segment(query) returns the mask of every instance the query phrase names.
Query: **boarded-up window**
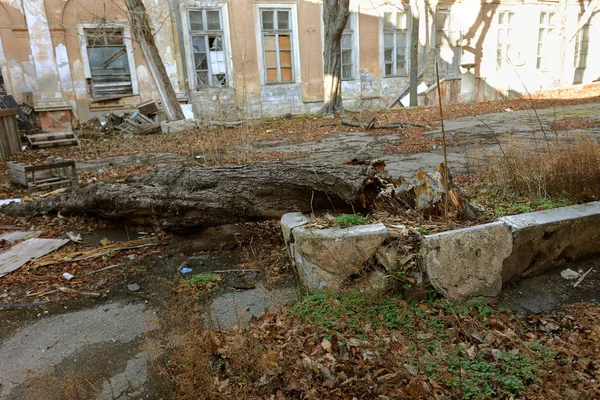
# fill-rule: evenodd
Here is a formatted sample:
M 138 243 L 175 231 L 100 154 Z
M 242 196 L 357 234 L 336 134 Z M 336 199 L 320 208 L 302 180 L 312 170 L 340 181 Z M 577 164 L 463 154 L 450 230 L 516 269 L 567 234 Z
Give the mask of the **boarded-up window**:
M 207 8 L 205 9 L 192 9 L 188 10 L 188 16 L 194 69 L 197 87 L 203 87 L 207 86 L 216 87 L 227 86 L 227 75 L 226 56 L 225 52 L 221 9 L 217 8 Z
M 122 28 L 104 27 L 84 29 L 91 77 L 91 86 L 94 98 L 98 98 L 133 95 L 133 91 L 129 61 L 126 47 L 124 41 Z
M 384 74 L 386 77 L 393 76 L 403 76 L 407 75 L 408 41 L 408 20 L 407 13 L 402 10 L 397 12 L 384 12 L 384 19 L 383 31 L 384 43 Z
M 289 9 L 260 9 L 265 71 L 265 79 L 267 83 L 283 83 L 294 82 L 294 78 L 292 46 L 292 30 L 291 13 Z

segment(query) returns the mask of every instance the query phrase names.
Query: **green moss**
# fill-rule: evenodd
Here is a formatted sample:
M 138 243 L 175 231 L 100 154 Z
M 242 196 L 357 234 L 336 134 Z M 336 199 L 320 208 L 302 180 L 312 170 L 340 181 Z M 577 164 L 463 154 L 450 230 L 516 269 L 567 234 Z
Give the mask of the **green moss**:
M 367 222 L 366 218 L 359 214 L 342 214 L 335 218 L 335 224 L 337 225 L 344 226 L 365 225 Z

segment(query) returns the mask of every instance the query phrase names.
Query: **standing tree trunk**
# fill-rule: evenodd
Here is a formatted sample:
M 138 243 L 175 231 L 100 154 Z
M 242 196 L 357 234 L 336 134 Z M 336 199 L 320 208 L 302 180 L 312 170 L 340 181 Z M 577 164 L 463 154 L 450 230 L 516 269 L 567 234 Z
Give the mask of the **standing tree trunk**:
M 140 45 L 158 90 L 164 108 L 168 119 L 172 121 L 185 119 L 185 117 L 177 99 L 176 94 L 170 81 L 156 45 L 153 36 L 145 7 L 141 0 L 126 0 L 126 4 L 131 18 L 131 23 L 135 37 Z
M 410 54 L 409 76 L 410 92 L 409 90 L 410 98 L 410 107 L 418 106 L 418 98 L 417 87 L 418 73 L 419 28 L 419 24 L 420 16 L 417 2 L 413 0 L 410 4 L 411 8 L 411 19 Z
M 343 111 L 341 91 L 341 38 L 350 13 L 349 10 L 349 0 L 323 0 L 324 41 L 324 103 L 320 112 L 324 114 L 329 114 Z

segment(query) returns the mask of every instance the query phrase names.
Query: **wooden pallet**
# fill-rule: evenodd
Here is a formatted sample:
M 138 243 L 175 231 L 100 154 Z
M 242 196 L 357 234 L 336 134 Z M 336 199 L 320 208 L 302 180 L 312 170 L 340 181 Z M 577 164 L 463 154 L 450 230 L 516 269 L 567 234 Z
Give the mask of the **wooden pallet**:
M 26 166 L 15 162 L 6 162 L 9 179 L 13 182 L 26 187 L 30 193 L 41 190 L 54 190 L 62 187 L 73 186 L 77 184 L 77 176 L 75 162 L 69 159 L 55 158 L 47 158 L 48 164 Z
M 39 148 L 61 146 L 79 145 L 77 135 L 73 132 L 57 132 L 55 133 L 47 133 L 31 134 L 27 135 L 27 139 L 30 149 Z

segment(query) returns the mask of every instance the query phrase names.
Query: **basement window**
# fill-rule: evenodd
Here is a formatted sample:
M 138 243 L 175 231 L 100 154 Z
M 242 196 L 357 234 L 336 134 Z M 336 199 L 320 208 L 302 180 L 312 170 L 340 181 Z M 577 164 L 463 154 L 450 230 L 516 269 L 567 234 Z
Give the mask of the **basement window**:
M 384 76 L 388 77 L 397 76 L 407 76 L 408 36 L 407 32 L 408 22 L 407 13 L 402 10 L 397 12 L 384 12 L 383 34 L 384 50 Z
M 195 79 L 197 87 L 220 87 L 227 86 L 227 71 L 221 8 L 207 8 L 205 9 L 188 9 L 188 15 Z
M 124 40 L 124 29 L 120 27 L 95 27 L 93 28 L 84 28 L 86 50 L 88 60 L 92 94 L 94 98 L 114 98 L 130 96 L 134 94 L 127 47 Z

